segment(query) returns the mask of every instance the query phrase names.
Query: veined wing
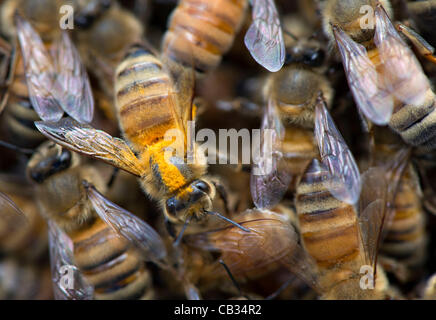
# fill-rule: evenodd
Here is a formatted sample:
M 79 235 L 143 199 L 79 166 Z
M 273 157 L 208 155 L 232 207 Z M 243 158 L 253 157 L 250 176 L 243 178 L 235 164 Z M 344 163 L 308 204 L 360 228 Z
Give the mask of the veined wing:
M 413 52 L 411 50 L 401 38 L 381 4 L 378 4 L 375 11 L 376 31 L 374 40 L 379 52 L 381 60 L 383 64 L 383 71 L 384 81 L 390 93 L 405 104 L 420 105 L 425 101 L 426 92 L 430 88 L 430 84 Z
M 61 106 L 66 113 L 76 120 L 82 123 L 88 123 L 92 121 L 94 110 L 94 101 L 87 73 L 85 67 L 82 63 L 78 52 L 67 33 L 63 32 L 53 49 L 53 54 L 57 72 L 56 75 L 56 89 L 53 94 L 58 100 Z
M 253 162 L 250 181 L 251 194 L 256 207 L 261 208 L 270 208 L 279 202 L 286 192 L 292 178 L 291 174 L 287 169 L 287 165 L 282 153 L 281 147 L 285 132 L 277 110 L 272 100 L 270 100 L 266 109 L 263 119 L 258 149 L 253 157 Z
M 244 41 L 246 46 L 255 60 L 261 65 L 271 72 L 279 71 L 283 66 L 285 58 L 285 46 L 279 16 L 273 0 L 252 0 L 252 10 L 253 22 L 247 32 Z
M 47 51 L 40 37 L 28 22 L 16 14 L 15 19 L 18 37 L 20 44 L 23 57 L 26 79 L 30 98 L 33 107 L 41 119 L 45 121 L 56 121 L 60 119 L 64 112 L 53 93 L 56 91 L 56 80 L 55 82 L 56 69 L 52 62 L 50 54 Z
M 62 119 L 57 122 L 34 122 L 39 131 L 50 139 L 71 150 L 91 157 L 105 161 L 114 166 L 124 170 L 137 176 L 141 176 L 144 171 L 142 166 L 125 141 L 121 139 L 115 138 L 104 132 L 93 128 L 89 125 L 85 124 L 81 124 L 73 119 L 68 117 Z
M 359 169 L 350 150 L 335 125 L 326 107 L 324 100 L 319 97 L 315 112 L 315 134 L 319 149 L 322 162 L 329 170 L 333 182 L 329 187 L 330 192 L 338 199 L 351 204 L 355 204 L 359 198 L 361 187 L 361 181 Z
M 85 278 L 81 271 L 75 266 L 74 262 L 73 249 L 74 251 L 72 240 L 53 222 L 49 220 L 48 225 L 49 238 L 50 260 L 51 270 L 55 300 L 88 300 L 93 299 L 94 288 Z
M 377 125 L 383 125 L 388 123 L 391 117 L 393 110 L 393 100 L 387 89 L 382 87 L 382 83 L 375 67 L 368 57 L 365 48 L 361 45 L 355 42 L 342 30 L 336 26 L 332 26 L 333 30 L 346 74 L 349 86 L 353 94 L 356 103 L 364 115 Z
M 147 261 L 159 262 L 166 257 L 166 249 L 163 240 L 153 228 L 143 221 L 131 213 L 111 202 L 100 193 L 91 185 L 86 182 L 84 182 L 88 197 L 92 204 L 95 210 L 102 220 L 106 222 L 115 232 L 128 240 L 140 250 L 142 256 Z

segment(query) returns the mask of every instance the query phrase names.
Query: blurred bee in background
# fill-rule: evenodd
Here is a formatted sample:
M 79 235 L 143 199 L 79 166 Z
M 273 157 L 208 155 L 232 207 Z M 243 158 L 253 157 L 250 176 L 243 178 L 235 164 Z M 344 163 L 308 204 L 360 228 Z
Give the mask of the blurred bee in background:
M 379 252 L 381 256 L 380 261 L 386 271 L 391 272 L 402 282 L 408 282 L 416 280 L 423 271 L 423 267 L 427 257 L 426 255 L 428 238 L 426 230 L 426 214 L 421 204 L 423 197 L 421 186 L 415 167 L 412 162 L 412 153 L 407 158 L 397 170 L 397 180 L 393 184 L 396 189 L 391 192 L 392 199 L 388 199 L 388 213 L 385 219 L 381 245 Z M 400 137 L 387 128 L 378 127 L 374 127 L 372 132 L 374 141 L 372 153 L 372 165 L 382 166 L 394 158 L 396 153 L 402 152 L 406 152 L 407 148 L 402 141 Z M 390 170 L 386 171 L 390 174 Z
M 392 12 L 389 1 L 357 1 L 352 5 L 348 2 L 330 0 L 322 3 L 323 23 L 325 33 L 332 41 L 336 40 L 337 47 L 341 55 L 344 68 L 350 88 L 360 112 L 377 125 L 387 124 L 402 137 L 407 144 L 414 146 L 423 146 L 427 148 L 433 148 L 436 131 L 432 129 L 435 122 L 434 118 L 435 96 L 428 80 L 415 56 L 402 39 L 389 18 Z M 364 5 L 371 9 L 367 20 L 360 12 L 360 8 Z M 419 40 L 415 37 L 410 40 L 415 43 Z M 403 35 L 410 36 L 407 32 L 402 32 Z
M 28 199 L 32 196 L 24 192 L 23 185 L 17 184 L 9 177 L 2 177 L 2 191 L 0 191 L 0 258 L 0 299 L 19 300 L 51 299 L 52 295 L 50 272 L 48 266 L 45 262 L 44 257 L 45 250 L 47 247 L 47 231 L 45 223 L 36 211 L 36 205 Z M 19 205 L 25 211 L 23 212 L 18 206 Z M 3 193 L 6 189 L 9 194 Z M 8 196 L 14 194 L 13 198 Z M 20 188 L 20 193 L 16 193 Z
M 28 147 L 35 147 L 44 139 L 34 126 L 33 122 L 40 119 L 47 120 L 59 120 L 65 111 L 80 122 L 90 122 L 93 117 L 93 110 L 94 104 L 88 78 L 85 69 L 81 64 L 79 55 L 65 32 L 61 32 L 59 25 L 58 14 L 62 1 L 37 1 L 22 0 L 20 1 L 7 1 L 2 4 L 0 13 L 3 18 L 2 32 L 9 36 L 12 44 L 8 64 L 7 79 L 0 81 L 5 87 L 1 104 L 8 105 L 4 120 L 5 131 L 11 134 L 10 139 L 16 144 Z M 18 50 L 18 42 L 22 51 Z
M 104 93 L 108 101 L 107 106 L 102 103 L 99 105 L 110 119 L 116 119 L 116 111 L 112 102 L 114 99 L 114 89 L 115 70 L 129 47 L 134 44 L 143 41 L 144 35 L 144 24 L 132 13 L 126 9 L 122 8 L 116 1 L 106 0 L 95 0 L 91 1 L 75 1 L 75 23 L 74 38 L 77 44 L 80 55 L 85 65 L 91 74 L 97 78 L 99 86 Z
M 200 2 L 185 0 L 180 2 L 171 15 L 168 21 L 168 30 L 164 35 L 162 47 L 163 52 L 171 51 L 169 57 L 182 64 L 190 66 L 193 59 L 193 66 L 199 74 L 207 73 L 219 64 L 223 55 L 230 49 L 236 34 L 244 21 L 248 0 L 233 1 L 225 0 L 216 1 L 204 0 Z M 285 53 L 284 43 L 278 14 L 273 0 L 252 0 L 253 21 L 245 36 L 245 43 L 252 56 L 257 62 L 270 71 L 278 71 L 283 66 Z M 181 29 L 187 32 L 186 42 L 174 41 Z
M 27 169 L 28 176 L 35 184 L 35 191 L 37 202 L 48 222 L 51 267 L 55 298 L 60 299 L 148 299 L 153 297 L 152 281 L 149 271 L 145 268 L 144 260 L 159 262 L 166 256 L 166 250 L 160 237 L 148 224 L 106 199 L 97 189 L 104 191 L 106 186 L 97 172 L 92 166 L 80 164 L 80 159 L 78 155 L 51 142 L 46 142 L 40 146 L 30 160 Z M 65 288 L 61 282 L 66 266 L 74 271 L 74 289 Z
M 104 132 L 79 123 L 70 118 L 54 122 L 40 122 L 36 124 L 39 130 L 46 136 L 69 149 L 107 162 L 139 177 L 142 186 L 146 193 L 159 202 L 168 223 L 182 224 L 186 227 L 191 220 L 199 220 L 211 214 L 232 223 L 234 223 L 212 209 L 212 200 L 215 195 L 215 185 L 205 177 L 207 166 L 205 157 L 201 150 L 192 145 L 192 162 L 188 161 L 187 138 L 188 123 L 195 115 L 195 108 L 192 102 L 194 81 L 192 69 L 187 69 L 177 65 L 171 65 L 173 72 L 179 74 L 176 83 L 160 60 L 142 46 L 134 46 L 128 53 L 117 69 L 116 85 L 115 90 L 117 98 L 118 118 L 122 132 L 132 145 L 133 150 L 139 154 L 139 160 L 124 140 L 114 138 Z M 179 135 L 175 141 L 164 138 L 169 130 L 176 130 Z M 183 41 L 181 37 L 176 41 Z

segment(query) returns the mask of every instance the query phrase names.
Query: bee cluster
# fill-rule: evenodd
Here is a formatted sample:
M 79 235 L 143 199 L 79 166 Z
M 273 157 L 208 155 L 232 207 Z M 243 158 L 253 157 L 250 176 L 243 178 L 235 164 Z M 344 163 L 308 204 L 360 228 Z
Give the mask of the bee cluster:
M 0 267 L 0 299 L 436 299 L 436 180 L 436 98 L 432 84 L 436 76 L 435 55 L 436 1 L 371 0 L 0 0 Z

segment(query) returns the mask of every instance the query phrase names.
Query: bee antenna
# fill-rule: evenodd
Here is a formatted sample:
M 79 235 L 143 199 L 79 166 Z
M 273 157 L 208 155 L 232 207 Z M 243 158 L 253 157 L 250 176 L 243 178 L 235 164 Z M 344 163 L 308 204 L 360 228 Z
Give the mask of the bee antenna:
M 219 262 L 224 268 L 226 272 L 231 280 L 233 284 L 236 288 L 238 291 L 239 295 L 244 297 L 248 300 L 250 300 L 250 299 L 247 295 L 243 295 L 239 284 L 236 280 L 225 262 L 221 259 L 220 258 Z
M 185 222 L 177 238 L 174 242 L 174 246 L 177 247 L 178 247 L 182 239 L 184 233 L 187 227 L 191 220 L 191 217 L 188 217 L 185 221 Z
M 282 28 L 283 33 L 288 36 L 292 38 L 293 40 L 298 41 L 298 38 L 292 33 L 288 30 L 284 28 Z
M 17 152 L 20 153 L 24 154 L 31 155 L 36 151 L 33 149 L 22 148 L 10 143 L 5 142 L 0 140 L 0 146 L 4 147 Z
M 232 220 L 216 212 L 210 211 L 205 211 L 206 213 L 217 217 L 228 222 L 237 227 L 246 232 L 250 232 L 250 229 L 248 229 L 239 224 Z

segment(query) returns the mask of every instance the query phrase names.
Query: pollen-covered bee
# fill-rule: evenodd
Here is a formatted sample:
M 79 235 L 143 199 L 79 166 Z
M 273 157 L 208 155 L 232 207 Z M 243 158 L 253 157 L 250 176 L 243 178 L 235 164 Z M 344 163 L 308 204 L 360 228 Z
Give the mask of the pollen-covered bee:
M 172 65 L 173 74 L 177 73 L 178 81 L 174 83 L 170 73 L 156 56 L 142 46 L 134 46 L 128 53 L 117 69 L 115 82 L 116 102 L 119 123 L 124 136 L 132 146 L 132 150 L 125 141 L 111 136 L 101 131 L 67 118 L 56 122 L 40 122 L 36 123 L 39 130 L 50 139 L 72 150 L 107 162 L 140 177 L 140 182 L 146 193 L 159 202 L 167 222 L 186 225 L 193 219 L 197 220 L 212 215 L 229 220 L 212 210 L 212 200 L 215 195 L 215 185 L 205 177 L 207 167 L 205 155 L 195 145 L 192 141 L 188 141 L 188 123 L 195 115 L 195 107 L 192 102 L 193 94 L 193 71 L 178 65 Z M 132 152 L 138 152 L 139 158 Z
M 60 29 L 57 17 L 61 1 L 43 1 L 45 5 L 42 17 L 34 16 L 41 8 L 32 1 L 23 0 L 21 1 L 8 1 L 2 5 L 2 14 L 6 14 L 11 26 L 14 26 L 11 43 L 18 43 L 14 46 L 10 46 L 6 75 L 6 79 L 0 80 L 0 84 L 4 85 L 3 94 L 0 98 L 3 105 L 8 105 L 4 123 L 9 129 L 11 138 L 15 143 L 33 147 L 39 144 L 43 138 L 35 128 L 33 122 L 38 119 L 49 120 L 59 120 L 65 112 L 80 122 L 88 122 L 92 121 L 94 103 L 88 77 L 85 69 L 81 64 L 79 55 L 68 35 Z
M 106 185 L 92 165 L 81 165 L 79 156 L 51 142 L 46 142 L 39 147 L 28 163 L 27 175 L 35 184 L 35 192 L 38 204 L 48 222 L 51 268 L 56 299 L 145 299 L 153 297 L 153 292 L 150 274 L 144 264 L 144 260 L 158 262 L 166 256 L 166 250 L 160 237 L 148 224 L 108 200 L 96 189 L 105 190 Z M 66 270 L 74 275 L 74 288 L 66 287 L 62 278 Z
M 217 1 L 209 0 L 196 1 L 188 0 L 182 0 L 170 16 L 168 23 L 168 29 L 163 40 L 163 52 L 167 51 L 169 46 L 177 46 L 169 48 L 173 54 L 171 58 L 185 65 L 192 65 L 198 73 L 205 73 L 213 69 L 220 63 L 222 56 L 230 49 L 236 34 L 244 21 L 245 13 L 249 1 L 245 0 L 232 1 L 228 0 L 221 0 Z M 245 36 L 245 43 L 253 58 L 260 64 L 270 71 L 278 71 L 283 66 L 285 54 L 283 36 L 277 11 L 273 0 L 252 0 L 253 21 Z M 175 42 L 181 29 L 189 34 L 183 41 Z
M 407 144 L 414 146 L 423 146 L 434 149 L 436 132 L 434 128 L 435 118 L 435 95 L 427 78 L 414 54 L 406 44 L 389 18 L 392 14 L 389 1 L 347 1 L 329 0 L 322 5 L 324 32 L 332 41 L 336 40 L 337 47 L 341 55 L 349 86 L 359 109 L 369 120 L 378 125 L 387 124 L 402 137 Z M 401 33 L 410 37 L 412 42 L 419 43 L 419 39 L 406 32 Z M 359 12 L 364 5 L 366 9 L 367 15 L 363 15 Z M 398 30 L 405 30 L 400 26 Z

